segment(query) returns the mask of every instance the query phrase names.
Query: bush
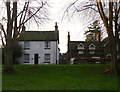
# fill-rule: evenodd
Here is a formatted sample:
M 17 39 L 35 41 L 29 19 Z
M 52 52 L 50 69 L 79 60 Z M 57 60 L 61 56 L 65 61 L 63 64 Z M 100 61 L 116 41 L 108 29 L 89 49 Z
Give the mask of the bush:
M 23 53 L 22 46 L 18 43 L 14 44 L 13 45 L 13 64 L 19 64 L 18 60 L 21 56 L 22 58 Z M 2 64 L 6 63 L 5 62 L 5 48 L 2 48 Z M 12 50 L 12 49 L 11 48 L 11 50 Z
M 18 60 L 21 56 L 22 57 L 23 54 L 22 47 L 19 43 L 17 43 L 13 45 L 13 63 L 15 64 L 19 64 Z

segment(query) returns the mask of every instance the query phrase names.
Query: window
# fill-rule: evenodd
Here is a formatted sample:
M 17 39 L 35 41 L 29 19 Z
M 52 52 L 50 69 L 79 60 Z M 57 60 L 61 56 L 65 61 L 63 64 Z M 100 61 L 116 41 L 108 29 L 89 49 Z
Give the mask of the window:
M 95 45 L 93 44 L 92 43 L 89 47 L 90 50 L 95 50 Z
M 44 59 L 45 60 L 44 63 L 50 63 L 50 54 L 45 54 Z
M 78 51 L 78 54 L 83 54 L 85 52 L 81 51 Z
M 24 50 L 29 50 L 30 48 L 30 42 L 29 41 L 25 41 L 24 44 Z
M 50 41 L 46 41 L 45 44 L 45 49 L 50 49 Z
M 24 62 L 22 63 L 29 63 L 29 56 L 31 55 L 28 54 L 24 54 Z
M 78 50 L 81 49 L 83 50 L 84 48 L 84 46 L 81 42 L 78 46 Z
M 94 54 L 96 52 L 94 51 L 90 51 L 90 54 Z
M 118 39 L 120 39 L 120 32 L 118 33 L 119 37 Z
M 119 51 L 118 44 L 117 46 L 117 51 Z

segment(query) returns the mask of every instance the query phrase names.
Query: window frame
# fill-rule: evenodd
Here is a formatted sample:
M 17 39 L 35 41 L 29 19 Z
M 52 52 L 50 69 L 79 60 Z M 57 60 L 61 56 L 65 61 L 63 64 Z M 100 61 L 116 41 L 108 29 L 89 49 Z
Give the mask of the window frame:
M 96 48 L 97 47 L 93 44 L 92 44 L 90 45 L 89 46 L 89 50 L 95 50 Z M 90 47 L 93 46 L 92 48 Z
M 22 63 L 29 63 L 30 61 L 30 54 L 26 53 L 25 53 L 23 57 L 24 58 L 24 62 Z M 27 56 L 28 55 L 28 57 L 24 57 Z
M 24 41 L 24 50 L 30 50 L 30 41 Z
M 50 63 L 50 58 L 51 60 L 50 56 L 50 53 L 45 53 L 44 56 L 44 63 Z
M 81 42 L 77 47 L 79 51 L 80 49 L 83 50 L 84 50 L 84 46 Z
M 88 53 L 92 55 L 95 54 L 95 50 L 94 52 L 93 50 Z
M 78 54 L 82 55 L 83 53 L 84 55 L 84 51 L 78 51 Z
M 51 48 L 51 44 L 50 41 L 45 41 L 44 44 L 44 49 L 50 49 Z

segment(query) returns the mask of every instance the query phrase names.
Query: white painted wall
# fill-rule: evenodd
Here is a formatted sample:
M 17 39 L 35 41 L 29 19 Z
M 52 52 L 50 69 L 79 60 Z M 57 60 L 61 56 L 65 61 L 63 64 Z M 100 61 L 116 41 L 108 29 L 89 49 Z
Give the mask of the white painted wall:
M 34 64 L 34 54 L 39 54 L 39 58 L 38 63 L 40 64 L 44 64 L 44 55 L 45 53 L 49 53 L 50 55 L 50 64 L 56 64 L 56 60 L 57 60 L 57 64 L 59 64 L 59 54 L 60 52 L 58 48 L 58 41 L 50 41 L 50 49 L 44 49 L 44 41 L 30 41 L 30 50 L 24 50 L 24 42 L 22 41 L 18 42 L 21 44 L 24 51 L 24 53 L 28 53 L 30 56 L 29 60 L 30 59 L 29 63 L 26 64 Z M 20 59 L 20 63 L 23 64 L 24 59 L 22 56 Z

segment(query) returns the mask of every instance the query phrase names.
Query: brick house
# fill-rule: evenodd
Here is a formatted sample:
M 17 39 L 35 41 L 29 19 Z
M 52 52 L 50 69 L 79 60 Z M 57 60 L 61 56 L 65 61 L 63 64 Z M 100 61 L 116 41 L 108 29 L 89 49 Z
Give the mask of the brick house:
M 111 49 L 110 51 L 110 45 L 108 37 L 107 37 L 101 41 L 99 38 L 97 41 L 71 41 L 70 38 L 70 34 L 68 31 L 68 47 L 67 56 L 68 54 L 67 58 L 68 56 L 67 60 L 68 59 L 66 63 L 74 63 L 72 62 L 77 63 L 106 63 L 107 57 L 109 60 L 111 55 L 110 54 Z M 120 41 L 120 39 L 119 41 L 118 44 Z M 119 54 L 119 51 L 118 52 Z

